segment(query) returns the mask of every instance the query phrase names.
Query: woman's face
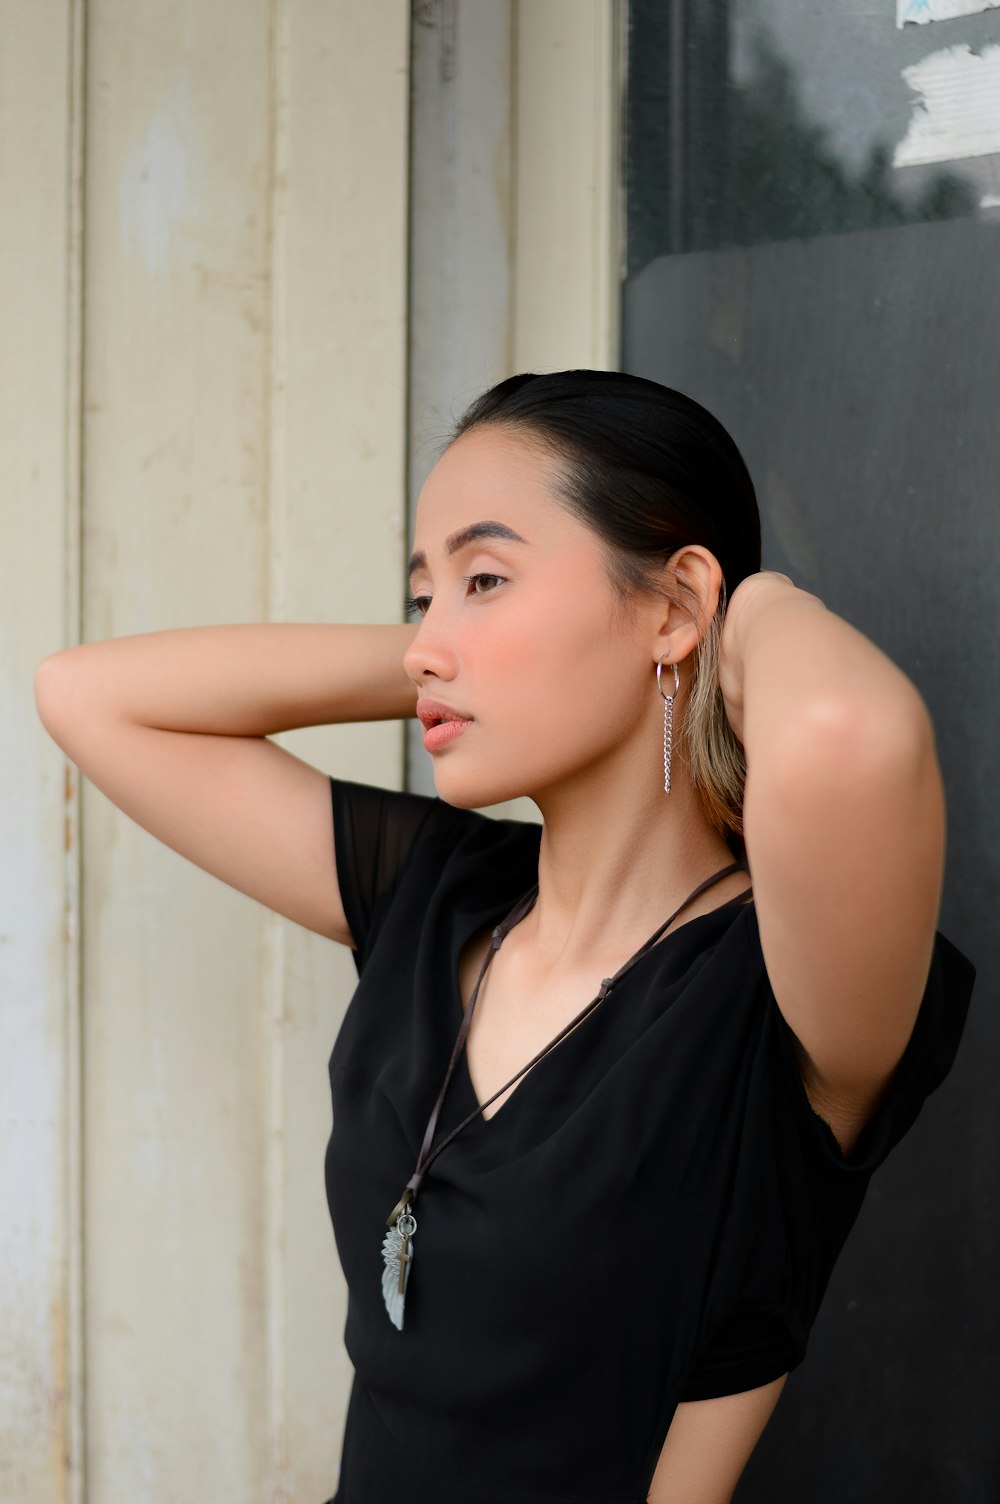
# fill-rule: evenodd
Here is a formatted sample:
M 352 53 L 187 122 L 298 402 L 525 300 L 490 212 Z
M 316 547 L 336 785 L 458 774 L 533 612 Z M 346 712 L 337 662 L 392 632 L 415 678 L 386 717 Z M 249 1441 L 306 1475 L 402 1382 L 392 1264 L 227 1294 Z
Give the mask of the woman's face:
M 663 714 L 655 682 L 654 615 L 638 612 L 631 636 L 613 623 L 614 597 L 604 571 L 600 539 L 553 498 L 551 480 L 556 462 L 524 438 L 487 426 L 463 435 L 440 457 L 424 484 L 417 508 L 411 593 L 418 602 L 419 629 L 404 657 L 404 667 L 423 699 L 436 700 L 471 720 L 464 731 L 432 751 L 437 791 L 449 804 L 470 809 L 525 795 L 536 799 L 554 786 L 598 778 L 607 763 L 631 756 L 638 741 L 655 762 L 655 738 L 648 728 Z M 518 537 L 477 537 L 448 552 L 460 531 L 482 523 L 500 524 Z

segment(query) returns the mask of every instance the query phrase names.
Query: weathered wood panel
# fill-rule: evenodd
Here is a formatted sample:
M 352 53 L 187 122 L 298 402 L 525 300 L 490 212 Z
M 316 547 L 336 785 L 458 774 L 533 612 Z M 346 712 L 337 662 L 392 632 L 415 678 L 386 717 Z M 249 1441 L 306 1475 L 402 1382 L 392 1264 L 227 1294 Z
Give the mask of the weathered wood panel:
M 0 864 L 0 1318 L 0 1494 L 32 1504 L 181 1504 L 205 1494 L 234 1503 L 320 1500 L 334 1490 L 350 1367 L 342 1346 L 345 1297 L 323 1197 L 322 1159 L 330 1122 L 326 1062 L 355 979 L 349 954 L 248 902 L 149 837 L 77 775 L 36 720 L 30 682 L 42 656 L 72 643 L 186 624 L 252 620 L 398 621 L 405 580 L 408 359 L 426 375 L 434 345 L 457 375 L 419 389 L 449 404 L 485 352 L 484 382 L 529 362 L 604 364 L 610 347 L 606 252 L 594 245 L 564 280 L 570 238 L 605 233 L 609 1 L 580 10 L 549 0 L 489 16 L 467 9 L 448 137 L 457 144 L 455 205 L 485 210 L 458 265 L 459 306 L 419 304 L 426 338 L 408 351 L 410 5 L 404 0 L 221 0 L 211 5 L 0 1 L 0 259 L 5 295 L 0 360 L 0 478 L 6 547 L 0 555 L 4 863 Z M 289 732 L 281 741 L 322 768 L 395 787 L 403 783 L 404 728 L 381 724 Z M 557 87 L 580 119 L 598 101 L 598 123 L 571 159 L 542 98 Z M 475 236 L 493 256 L 502 287 L 480 327 Z M 551 242 L 552 213 L 571 217 Z
M 205 1489 L 221 1500 L 255 1499 L 268 1472 L 266 1413 L 266 1033 L 261 915 L 254 906 L 152 839 L 88 783 L 83 789 L 87 1423 L 88 1491 L 97 1504 L 183 1499 Z M 85 284 L 83 609 L 85 639 L 94 640 L 181 625 L 261 619 L 267 614 L 271 96 L 269 8 L 265 0 L 226 0 L 204 7 L 91 0 L 88 32 Z
M 85 598 L 88 638 L 200 621 L 394 619 L 404 530 L 407 22 L 405 6 L 241 4 L 143 11 L 104 0 L 91 11 L 87 247 Z M 220 1500 L 323 1498 L 334 1482 L 349 1369 L 342 1347 L 343 1292 L 322 1196 L 322 1153 L 330 1122 L 325 1064 L 354 975 L 348 955 L 249 904 L 152 841 L 89 788 L 86 855 L 88 1443 L 94 1499 L 188 1499 L 207 1485 Z M 402 781 L 400 728 L 380 725 L 297 733 L 282 740 L 323 767 L 392 784 Z
M 80 1498 L 79 1082 L 76 780 L 35 715 L 32 681 L 38 661 L 73 638 L 76 610 L 78 295 L 79 8 L 71 4 L 31 5 L 28 0 L 0 3 L 0 287 L 4 288 L 0 342 L 0 753 L 0 1250 L 0 1498 L 31 1504 L 59 1504 Z
M 289 620 L 394 622 L 401 619 L 406 549 L 408 137 L 409 129 L 409 5 L 403 0 L 303 0 L 282 7 L 278 43 L 278 149 L 276 163 L 271 563 L 274 610 Z M 272 1127 L 272 1353 L 284 1356 L 284 1375 L 272 1368 L 272 1414 L 276 1462 L 293 1504 L 317 1504 L 334 1492 L 351 1369 L 342 1341 L 347 1302 L 323 1193 L 323 1157 L 330 1124 L 327 1062 L 343 1010 L 358 980 L 350 952 L 277 919 L 271 932 L 285 942 L 272 993 Z M 400 788 L 404 779 L 404 727 L 398 722 L 303 730 L 278 739 L 307 760 L 349 778 Z

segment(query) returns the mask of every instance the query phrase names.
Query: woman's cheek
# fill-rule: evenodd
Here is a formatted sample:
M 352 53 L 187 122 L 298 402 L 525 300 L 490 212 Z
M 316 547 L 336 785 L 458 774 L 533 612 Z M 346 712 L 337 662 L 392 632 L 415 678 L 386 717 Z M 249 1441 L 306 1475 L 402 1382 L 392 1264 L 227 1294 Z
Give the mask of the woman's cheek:
M 477 679 L 479 666 L 488 666 L 490 674 L 501 682 L 509 675 L 522 676 L 529 673 L 544 677 L 544 655 L 541 650 L 544 643 L 545 627 L 533 621 L 528 612 L 515 608 L 504 611 L 502 621 L 491 622 L 489 631 L 482 630 L 474 646 L 477 662 Z
M 509 598 L 502 611 L 483 612 L 474 637 L 467 642 L 469 668 L 474 667 L 475 682 L 491 709 L 499 712 L 502 724 L 536 727 L 539 731 L 552 722 L 563 724 L 578 713 L 595 689 L 594 673 L 609 648 L 595 640 L 593 613 L 583 608 L 577 595 L 550 594 L 540 598 L 525 590 Z

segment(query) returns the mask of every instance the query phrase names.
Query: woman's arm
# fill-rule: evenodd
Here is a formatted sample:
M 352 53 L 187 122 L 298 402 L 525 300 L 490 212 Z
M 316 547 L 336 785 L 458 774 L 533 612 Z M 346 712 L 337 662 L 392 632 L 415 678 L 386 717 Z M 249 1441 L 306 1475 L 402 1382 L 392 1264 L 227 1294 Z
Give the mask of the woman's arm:
M 46 729 L 80 771 L 122 811 L 166 845 L 226 883 L 303 926 L 346 945 L 353 945 L 341 900 L 335 867 L 329 776 L 267 738 L 272 734 L 303 726 L 411 717 L 418 693 L 401 666 L 417 625 L 306 625 L 278 623 L 181 628 L 94 642 L 53 654 L 40 664 L 35 677 L 36 705 Z
M 733 1492 L 774 1410 L 789 1375 L 784 1375 L 756 1389 L 708 1399 L 677 1404 L 647 1493 L 647 1504 L 730 1504 Z
M 169 629 L 99 641 L 56 652 L 42 661 L 35 676 L 36 699 L 46 719 L 67 723 L 98 710 L 154 729 L 242 736 L 266 736 L 306 726 L 410 717 L 415 714 L 417 691 L 403 669 L 403 658 L 418 625 L 250 623 Z
M 743 742 L 747 760 L 744 829 L 764 957 L 777 1002 L 798 1041 L 800 1065 L 813 1105 L 837 1128 L 845 1153 L 876 1106 L 909 1039 L 928 974 L 940 898 L 944 853 L 944 803 L 930 716 L 914 685 L 872 642 L 781 575 L 763 573 L 746 579 L 732 595 L 723 632 L 720 681 L 730 721 Z

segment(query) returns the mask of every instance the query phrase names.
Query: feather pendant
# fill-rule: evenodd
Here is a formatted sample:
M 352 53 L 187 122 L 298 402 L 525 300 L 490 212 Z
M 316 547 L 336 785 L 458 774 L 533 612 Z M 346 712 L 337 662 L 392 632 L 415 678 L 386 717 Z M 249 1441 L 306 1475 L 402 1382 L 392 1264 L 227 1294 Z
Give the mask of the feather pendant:
M 410 1213 L 404 1211 L 397 1217 L 395 1226 L 390 1228 L 383 1239 L 382 1251 L 384 1262 L 382 1277 L 382 1287 L 383 1299 L 390 1319 L 397 1329 L 402 1330 L 406 1288 L 408 1284 L 413 1257 L 412 1238 L 417 1226 L 415 1217 Z

